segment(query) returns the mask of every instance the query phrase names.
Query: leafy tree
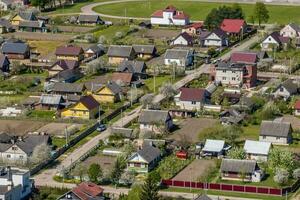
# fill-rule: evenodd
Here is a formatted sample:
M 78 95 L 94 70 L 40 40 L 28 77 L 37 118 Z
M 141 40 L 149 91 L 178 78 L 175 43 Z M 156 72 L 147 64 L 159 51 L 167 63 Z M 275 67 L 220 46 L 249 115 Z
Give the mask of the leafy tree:
M 110 177 L 113 183 L 116 184 L 118 183 L 118 181 L 120 178 L 122 174 L 123 173 L 126 166 L 125 158 L 123 156 L 119 156 L 114 164 L 114 165 L 110 174 Z
M 293 178 L 295 179 L 299 179 L 300 177 L 300 168 L 298 168 L 294 170 L 293 173 Z
M 211 98 L 211 102 L 217 105 L 221 105 L 220 104 L 222 100 L 222 95 L 224 91 L 224 88 L 220 87 L 218 87 L 216 91 L 212 94 Z
M 277 169 L 284 169 L 288 171 L 290 175 L 292 173 L 295 167 L 295 163 L 293 153 L 285 149 L 273 148 L 270 152 L 269 159 L 268 161 L 270 169 L 274 172 L 276 172 Z
M 141 195 L 142 189 L 140 185 L 136 184 L 134 185 L 133 185 L 131 189 L 128 193 L 127 200 L 137 200 L 141 199 Z
M 87 174 L 87 171 L 85 166 L 81 163 L 77 164 L 73 171 L 74 173 L 75 174 L 79 176 L 81 182 L 82 181 L 83 181 L 84 176 Z
M 135 150 L 135 149 L 132 143 L 126 143 L 123 148 L 123 153 L 125 157 L 127 157 L 131 155 Z
M 276 175 L 274 177 L 274 181 L 279 184 L 282 185 L 287 183 L 288 181 L 289 176 L 289 172 L 287 170 L 283 169 L 277 169 L 276 171 Z
M 103 174 L 101 167 L 99 164 L 94 163 L 92 164 L 91 164 L 88 170 L 88 175 L 90 180 L 95 183 L 98 183 L 99 179 L 102 178 Z
M 161 182 L 161 178 L 160 174 L 156 171 L 152 171 L 152 173 L 151 171 L 149 175 L 151 178 L 152 179 L 156 182 L 159 183 Z
M 228 157 L 232 159 L 246 159 L 246 153 L 243 148 L 238 148 L 236 147 L 232 149 L 228 152 Z
M 140 197 L 142 197 L 139 199 L 148 200 L 159 200 L 158 192 L 159 188 L 158 183 L 154 176 L 148 176 L 143 186 L 142 185 L 142 189 Z
M 260 28 L 262 22 L 268 22 L 269 18 L 269 13 L 264 3 L 262 2 L 256 2 L 254 9 L 254 12 L 253 16 L 258 22 Z
M 47 160 L 50 158 L 51 158 L 51 148 L 45 143 L 43 143 L 39 145 L 34 148 L 31 158 L 31 162 L 35 164 L 37 164 Z
M 227 143 L 232 144 L 234 145 L 236 142 L 237 138 L 239 138 L 239 136 L 243 133 L 243 129 L 241 127 L 234 125 L 230 125 L 232 126 L 226 126 L 224 131 L 222 131 L 222 138 L 224 138 L 225 139 Z
M 259 114 L 263 120 L 269 119 L 273 119 L 274 118 L 280 114 L 280 111 L 276 104 L 272 101 L 271 101 L 266 104 L 265 105 Z

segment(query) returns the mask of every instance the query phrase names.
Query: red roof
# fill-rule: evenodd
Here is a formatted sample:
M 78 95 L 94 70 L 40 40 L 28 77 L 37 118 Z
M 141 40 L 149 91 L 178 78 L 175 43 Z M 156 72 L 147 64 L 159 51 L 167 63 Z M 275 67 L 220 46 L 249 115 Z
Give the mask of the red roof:
M 83 49 L 81 47 L 75 46 L 60 46 L 56 48 L 56 53 L 54 54 L 59 55 L 66 55 L 77 56 L 83 53 Z
M 182 11 L 177 11 L 177 10 L 174 6 L 170 5 L 168 6 L 163 10 L 158 10 L 154 12 L 151 16 L 151 17 L 155 17 L 162 18 L 163 16 L 163 12 L 172 12 L 174 13 L 173 18 L 176 19 L 186 19 L 190 17 L 185 13 Z
M 103 189 L 99 186 L 93 183 L 89 182 L 83 182 L 73 189 L 72 192 L 77 195 L 77 196 L 83 200 L 89 200 L 91 196 L 92 197 L 98 197 L 102 195 L 103 191 Z
M 183 28 L 192 28 L 199 29 L 203 27 L 203 23 L 201 22 L 196 22 L 198 23 L 194 23 L 186 26 Z
M 152 17 L 163 17 L 163 10 L 158 10 L 154 12 L 151 16 Z
M 182 11 L 176 11 L 175 15 L 172 17 L 175 19 L 185 19 L 189 18 L 189 15 L 188 15 Z
M 188 88 L 181 88 L 180 100 L 183 101 L 202 101 L 205 97 L 205 89 Z
M 257 54 L 252 52 L 235 52 L 231 54 L 231 58 L 230 61 L 234 63 L 256 63 L 257 61 Z
M 224 19 L 222 23 L 221 24 L 220 28 L 224 31 L 230 33 L 239 33 L 241 29 L 241 27 L 245 24 L 245 20 L 241 19 Z
M 300 110 L 300 100 L 297 100 L 294 107 L 296 110 Z

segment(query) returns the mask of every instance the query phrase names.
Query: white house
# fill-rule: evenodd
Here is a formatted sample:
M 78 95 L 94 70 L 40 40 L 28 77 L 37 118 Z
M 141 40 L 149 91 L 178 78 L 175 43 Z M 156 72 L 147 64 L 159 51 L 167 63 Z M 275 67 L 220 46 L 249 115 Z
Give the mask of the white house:
M 270 142 L 273 144 L 283 145 L 287 145 L 291 143 L 292 141 L 292 130 L 291 125 L 289 122 L 285 122 L 277 121 L 273 120 L 275 121 L 262 121 L 260 129 L 259 141 L 266 142 Z
M 276 98 L 280 97 L 284 99 L 285 100 L 289 99 L 290 97 L 298 92 L 298 86 L 292 79 L 288 79 L 285 81 L 277 87 L 273 93 L 273 96 Z
M 274 32 L 269 35 L 262 41 L 261 46 L 262 50 L 270 51 L 271 50 L 281 48 L 286 48 L 289 42 L 290 42 L 290 38 L 288 37 L 284 37 L 279 34 L 279 32 Z
M 171 40 L 173 41 L 169 44 L 173 45 L 188 46 L 192 45 L 193 43 L 193 37 L 187 33 L 186 32 L 182 32 L 184 33 L 180 33 L 174 40 Z
M 201 110 L 205 103 L 206 99 L 207 96 L 208 98 L 208 95 L 205 89 L 189 88 L 181 88 L 179 94 L 175 96 L 175 102 L 177 106 L 184 110 Z
M 7 200 L 15 200 L 26 199 L 31 194 L 33 181 L 30 178 L 30 172 L 27 170 L 22 170 L 20 169 L 7 167 L 7 168 L 2 167 L 1 169 L 0 167 L 0 199 Z
M 300 26 L 296 24 L 292 23 L 290 23 L 280 30 L 280 35 L 284 37 L 295 38 L 300 36 Z
M 180 49 L 167 49 L 167 50 L 164 56 L 164 64 L 168 66 L 175 65 L 183 67 L 185 67 L 189 66 L 193 64 L 194 55 L 192 50 Z
M 241 64 L 235 63 L 235 64 L 228 62 L 219 62 L 216 66 L 214 70 L 215 70 L 215 81 L 220 83 L 223 85 L 230 85 L 239 87 L 240 86 L 243 84 L 243 73 L 244 69 L 243 64 Z
M 204 41 L 202 42 L 201 42 L 203 46 L 209 47 L 212 46 L 218 47 L 227 46 L 229 45 L 229 42 L 227 34 L 223 30 L 219 29 L 215 29 L 215 30 L 207 34 L 202 38 L 199 38 Z
M 174 6 L 170 5 L 163 10 L 158 10 L 154 12 L 151 16 L 151 24 L 154 25 L 169 25 L 184 26 L 190 23 L 190 21 L 189 16 L 182 11 L 178 11 Z
M 265 142 L 249 140 L 246 140 L 244 146 L 244 150 L 247 155 L 247 158 L 253 160 L 266 162 L 268 158 L 269 153 L 271 148 L 271 143 L 269 142 Z

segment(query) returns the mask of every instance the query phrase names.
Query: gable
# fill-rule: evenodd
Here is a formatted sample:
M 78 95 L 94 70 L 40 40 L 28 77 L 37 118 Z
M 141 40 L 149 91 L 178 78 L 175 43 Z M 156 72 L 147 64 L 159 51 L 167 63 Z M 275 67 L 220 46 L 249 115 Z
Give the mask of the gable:
M 62 67 L 56 64 L 56 65 L 49 69 L 51 70 L 60 71 L 64 70 Z
M 215 33 L 211 33 L 206 39 L 210 39 L 221 40 L 221 38 L 217 35 Z
M 144 158 L 137 153 L 136 153 L 128 160 L 131 162 L 139 162 L 148 163 Z
M 72 109 L 77 110 L 83 110 L 88 111 L 89 109 L 84 105 L 80 102 L 77 103 L 77 105 L 76 103 Z
M 15 144 L 13 145 L 8 149 L 4 152 L 6 153 L 17 154 L 26 154 L 24 151 Z
M 114 95 L 112 91 L 107 87 L 104 87 L 100 89 L 97 93 L 97 94 L 102 95 Z
M 11 21 L 22 21 L 23 19 L 18 15 L 17 15 L 11 19 L 13 20 Z
M 263 43 L 267 43 L 278 44 L 278 43 L 272 36 L 268 36 L 263 42 Z

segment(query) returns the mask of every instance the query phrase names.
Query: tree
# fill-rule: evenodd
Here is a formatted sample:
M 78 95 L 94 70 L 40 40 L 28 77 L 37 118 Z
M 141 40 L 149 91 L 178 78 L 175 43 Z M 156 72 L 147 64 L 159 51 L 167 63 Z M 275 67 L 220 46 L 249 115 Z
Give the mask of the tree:
M 43 143 L 39 145 L 34 148 L 31 158 L 32 163 L 37 164 L 47 160 L 51 158 L 51 150 L 50 146 L 45 143 Z
M 137 200 L 141 199 L 141 195 L 142 189 L 140 185 L 136 184 L 134 185 L 133 185 L 131 189 L 128 193 L 127 200 Z
M 246 153 L 243 148 L 238 148 L 236 147 L 232 149 L 228 152 L 228 157 L 232 159 L 246 159 Z
M 84 68 L 85 73 L 88 74 L 93 74 L 97 73 L 102 70 L 106 69 L 106 67 L 107 63 L 101 58 L 98 58 L 94 60 L 88 63 L 87 62 L 86 68 Z
M 227 143 L 234 145 L 236 143 L 236 139 L 240 137 L 239 136 L 243 133 L 243 129 L 241 127 L 234 125 L 229 125 L 231 126 L 226 126 L 222 132 L 222 138 L 224 138 L 225 139 Z
M 268 22 L 269 17 L 269 13 L 264 3 L 262 2 L 256 2 L 254 9 L 254 13 L 253 16 L 258 22 L 260 28 L 262 22 Z
M 154 97 L 154 94 L 145 94 L 144 96 L 140 98 L 140 102 L 143 106 L 143 108 L 151 107 Z
M 293 178 L 295 179 L 299 179 L 300 177 L 300 168 L 298 168 L 294 170 L 293 173 Z
M 283 169 L 277 169 L 276 171 L 276 175 L 274 177 L 274 181 L 279 184 L 282 185 L 287 183 L 288 181 L 289 176 L 289 172 L 287 170 Z
M 166 83 L 159 88 L 159 93 L 164 95 L 165 97 L 169 99 L 173 97 L 173 96 L 177 94 L 177 91 L 173 84 L 169 83 Z
M 101 35 L 100 37 L 99 35 L 98 42 L 98 43 L 102 44 L 106 44 L 107 42 L 107 40 L 105 36 Z
M 74 174 L 79 176 L 81 182 L 82 181 L 84 180 L 84 177 L 87 173 L 86 167 L 81 163 L 80 163 L 76 165 L 73 171 Z
M 295 163 L 293 153 L 285 149 L 273 148 L 270 152 L 269 159 L 268 161 L 270 169 L 274 172 L 276 172 L 277 169 L 284 169 L 288 171 L 290 175 L 292 173 L 295 167 Z
M 146 200 L 159 200 L 158 193 L 159 188 L 157 180 L 155 180 L 154 176 L 148 176 L 145 182 L 142 187 L 141 196 L 140 194 L 141 199 Z
M 88 176 L 90 180 L 91 181 L 95 183 L 98 183 L 100 178 L 102 178 L 103 174 L 101 167 L 99 164 L 94 163 L 90 165 L 88 171 Z
M 135 150 L 135 149 L 132 143 L 126 143 L 123 147 L 123 153 L 126 158 L 132 154 Z
M 110 177 L 113 183 L 116 184 L 118 183 L 118 181 L 120 178 L 122 174 L 123 173 L 126 166 L 126 160 L 123 156 L 119 156 L 114 164 L 114 165 L 110 174 Z

